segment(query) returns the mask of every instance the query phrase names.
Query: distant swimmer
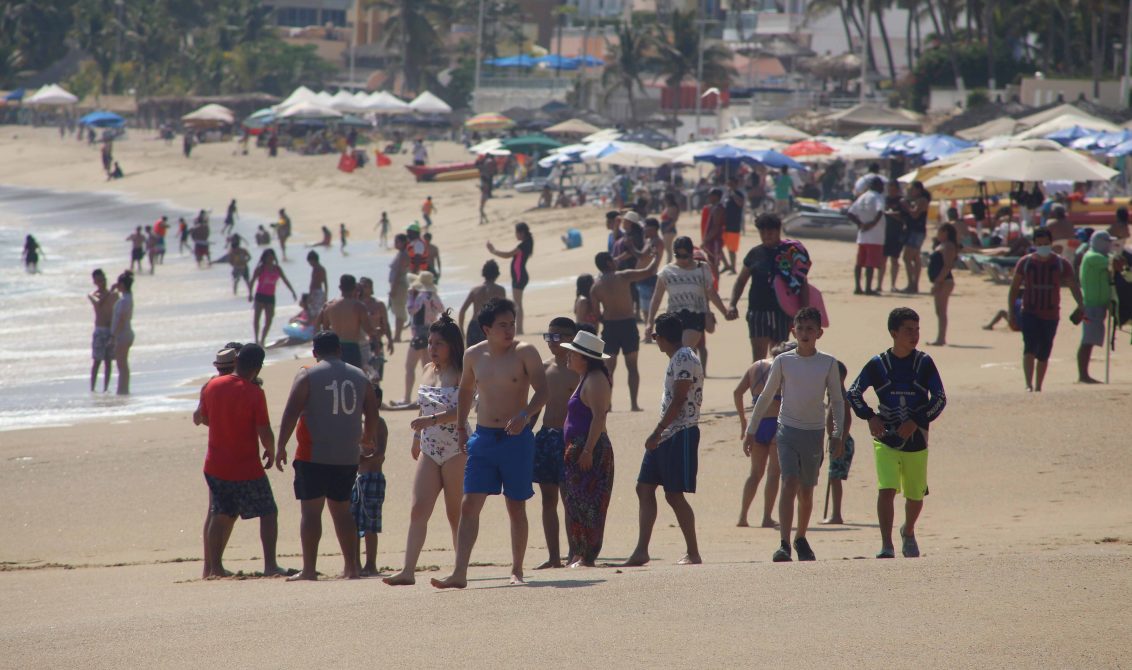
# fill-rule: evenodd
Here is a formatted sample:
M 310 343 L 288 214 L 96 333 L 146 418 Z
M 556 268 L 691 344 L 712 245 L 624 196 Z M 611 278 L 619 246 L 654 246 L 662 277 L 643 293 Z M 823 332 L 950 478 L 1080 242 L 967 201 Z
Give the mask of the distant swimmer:
M 146 237 L 141 226 L 137 226 L 134 232 L 127 236 L 125 240 L 131 243 L 131 248 L 129 269 L 133 271 L 136 265 L 136 272 L 142 272 L 142 262 L 145 257 L 145 251 Z
M 328 282 L 326 269 L 320 262 L 319 254 L 312 250 L 307 255 L 307 261 L 311 268 L 311 273 L 308 294 L 308 309 L 314 321 L 316 321 L 327 301 L 328 295 Z
M 189 226 L 184 217 L 179 217 L 178 221 L 179 253 L 183 254 L 185 250 L 189 245 Z
M 164 258 L 166 251 L 166 237 L 170 227 L 167 216 L 164 215 L 154 224 L 153 229 L 157 237 L 157 259 L 159 264 L 163 264 Z
M 325 225 L 321 227 L 322 235 L 322 239 L 318 242 L 307 245 L 309 247 L 322 247 L 331 248 L 333 241 L 333 235 L 330 229 Z
M 350 232 L 347 228 L 345 223 L 340 223 L 339 230 L 340 247 L 340 251 L 345 255 L 345 249 Z
M 287 261 L 286 250 L 286 243 L 292 232 L 292 223 L 290 218 L 287 214 L 284 209 L 279 209 L 279 221 L 274 225 L 276 229 L 276 235 L 279 240 L 283 260 Z
M 231 274 L 233 281 L 233 295 L 237 295 L 239 282 L 242 278 L 247 288 L 250 297 L 251 294 L 251 283 L 249 273 L 249 264 L 251 259 L 251 255 L 246 249 L 241 246 L 239 236 L 233 236 L 228 254 L 228 261 L 231 267 Z
M 379 228 L 380 232 L 380 238 L 379 240 L 383 248 L 388 248 L 389 244 L 388 238 L 390 227 L 390 222 L 386 212 L 382 211 L 380 220 L 375 226 L 375 228 Z
M 30 234 L 26 236 L 25 243 L 23 250 L 23 257 L 25 268 L 28 272 L 33 274 L 38 272 L 38 264 L 42 250 L 35 237 Z
M 509 251 L 498 251 L 490 241 L 487 244 L 487 250 L 498 257 L 510 259 L 511 263 L 512 295 L 514 301 L 516 313 L 516 334 L 523 335 L 523 293 L 529 283 L 530 279 L 527 269 L 527 265 L 533 252 L 534 244 L 528 223 L 520 222 L 515 225 L 515 237 L 519 242 L 515 248 Z
M 278 281 L 282 280 L 291 292 L 294 299 L 298 299 L 294 289 L 278 264 L 274 250 L 269 248 L 263 252 L 251 280 L 252 291 L 249 291 L 249 302 L 254 302 L 253 335 L 258 343 L 262 346 L 265 342 L 274 316 L 275 302 L 275 295 Z M 261 316 L 265 317 L 262 332 L 260 328 Z
M 193 247 L 194 257 L 199 267 L 202 262 L 207 262 L 208 266 L 212 264 L 209 239 L 210 235 L 210 228 L 206 217 L 202 210 L 202 215 L 197 218 L 189 232 L 190 236 L 193 241 Z
M 103 384 L 103 392 L 107 392 L 111 374 L 111 363 L 114 359 L 115 350 L 113 334 L 111 328 L 114 309 L 118 295 L 107 287 L 107 280 L 102 268 L 92 271 L 92 280 L 96 289 L 86 296 L 94 309 L 95 322 L 92 340 L 92 365 L 90 379 L 90 386 L 92 393 L 95 389 L 99 367 L 104 367 Z
M 114 349 L 114 356 L 118 370 L 117 395 L 129 395 L 130 371 L 128 361 L 129 351 L 134 341 L 134 332 L 132 328 L 133 302 L 132 285 L 135 277 L 132 272 L 127 271 L 118 276 L 115 288 L 120 296 L 113 306 L 111 318 L 111 332 Z
M 258 246 L 266 246 L 270 244 L 271 240 L 270 232 L 261 224 L 258 228 L 255 234 L 255 241 Z
M 146 251 L 151 275 L 155 274 L 155 266 L 158 255 L 158 242 L 159 238 L 153 230 L 151 226 L 145 226 L 146 246 Z
M 224 222 L 222 233 L 226 235 L 234 231 L 234 227 L 238 217 L 237 201 L 233 198 L 228 205 Z

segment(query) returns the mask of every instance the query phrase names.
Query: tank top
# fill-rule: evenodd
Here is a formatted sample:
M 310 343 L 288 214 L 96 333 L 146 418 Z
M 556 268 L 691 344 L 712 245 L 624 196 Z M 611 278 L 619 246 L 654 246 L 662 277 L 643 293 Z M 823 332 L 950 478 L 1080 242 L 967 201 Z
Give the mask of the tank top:
M 270 296 L 274 296 L 276 291 L 276 286 L 281 274 L 279 269 L 275 266 L 271 266 L 264 268 L 260 274 L 256 292 L 263 295 Z
M 334 465 L 357 465 L 359 458 L 359 445 L 362 435 L 364 401 L 369 381 L 362 371 L 338 359 L 322 361 L 308 369 L 307 376 L 309 385 L 308 396 L 303 415 L 312 439 L 310 455 L 310 462 Z
M 574 439 L 580 437 L 584 439 L 588 436 L 593 418 L 592 410 L 586 405 L 580 396 L 580 391 L 589 373 L 587 373 L 582 379 L 575 391 L 568 400 L 566 417 L 564 423 L 564 442 L 569 445 Z

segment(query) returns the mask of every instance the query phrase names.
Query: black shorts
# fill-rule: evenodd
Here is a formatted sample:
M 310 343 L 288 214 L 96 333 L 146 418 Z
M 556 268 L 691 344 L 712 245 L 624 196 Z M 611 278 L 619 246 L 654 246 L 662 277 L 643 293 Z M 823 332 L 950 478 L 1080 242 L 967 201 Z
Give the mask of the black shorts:
M 410 346 L 412 350 L 416 351 L 420 351 L 424 350 L 428 348 L 428 337 L 415 337 L 410 340 Z
M 1049 360 L 1058 326 L 1058 319 L 1045 319 L 1023 312 L 1021 322 L 1021 328 L 1024 346 L 1024 354 L 1031 354 L 1035 356 L 1036 360 L 1044 362 Z
M 616 356 L 622 353 L 626 355 L 637 353 L 640 347 L 640 335 L 635 317 L 626 319 L 607 321 L 602 321 L 602 336 L 605 342 L 604 353 L 611 356 Z
M 277 513 L 277 508 L 267 475 L 252 480 L 234 481 L 217 478 L 205 473 L 205 477 L 209 490 L 209 513 L 213 515 L 221 515 L 246 519 L 261 517 Z
M 275 296 L 261 293 L 256 293 L 254 297 L 254 302 L 260 304 L 274 307 L 275 303 Z
M 695 493 L 698 468 L 698 448 L 700 433 L 698 426 L 693 426 L 677 432 L 667 439 L 661 442 L 655 450 L 645 452 L 638 478 L 639 483 L 663 486 L 666 493 Z
M 905 239 L 903 227 L 900 223 L 886 223 L 885 234 L 883 249 L 884 256 L 890 258 L 899 258 L 903 250 Z
M 295 477 L 294 482 L 294 489 L 297 500 L 309 500 L 324 497 L 337 502 L 347 502 L 351 500 L 351 496 L 358 469 L 357 465 L 333 465 L 294 460 Z
M 141 248 L 133 248 L 131 252 L 131 261 L 139 261 L 143 259 L 145 254 L 144 250 Z
M 750 339 L 761 338 L 766 338 L 775 343 L 785 342 L 789 338 L 791 319 L 779 308 L 771 310 L 753 310 L 748 312 L 747 320 Z
M 706 332 L 706 314 L 697 312 L 692 312 L 688 310 L 682 310 L 676 314 L 680 319 L 685 330 L 692 330 L 702 333 Z

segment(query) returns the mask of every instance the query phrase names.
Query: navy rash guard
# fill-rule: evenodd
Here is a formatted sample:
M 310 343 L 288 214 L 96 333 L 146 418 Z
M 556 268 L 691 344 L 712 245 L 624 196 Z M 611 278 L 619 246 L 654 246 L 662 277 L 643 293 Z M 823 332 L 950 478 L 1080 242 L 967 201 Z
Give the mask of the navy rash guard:
M 927 449 L 926 435 L 930 423 L 941 414 L 946 404 L 946 398 L 941 378 L 933 361 L 926 353 L 917 350 L 905 358 L 896 357 L 890 349 L 870 359 L 848 391 L 848 398 L 855 414 L 863 421 L 879 415 L 887 432 L 878 440 L 893 449 L 910 452 Z M 906 440 L 899 437 L 896 430 L 907 420 L 913 420 L 920 429 Z M 876 412 L 864 400 L 864 392 L 872 386 L 879 402 Z

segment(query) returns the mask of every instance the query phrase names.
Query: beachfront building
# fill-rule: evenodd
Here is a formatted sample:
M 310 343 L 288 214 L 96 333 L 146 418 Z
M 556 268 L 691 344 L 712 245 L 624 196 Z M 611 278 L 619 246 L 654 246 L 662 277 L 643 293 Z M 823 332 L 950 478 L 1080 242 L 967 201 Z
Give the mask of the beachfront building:
M 313 26 L 321 26 L 346 27 L 347 18 L 356 0 L 270 0 L 264 4 L 265 9 L 270 10 L 273 22 L 280 27 L 301 28 Z

